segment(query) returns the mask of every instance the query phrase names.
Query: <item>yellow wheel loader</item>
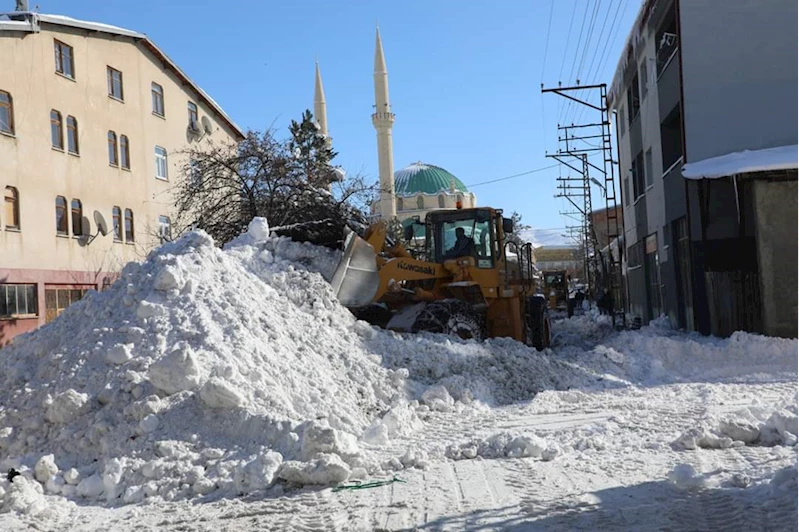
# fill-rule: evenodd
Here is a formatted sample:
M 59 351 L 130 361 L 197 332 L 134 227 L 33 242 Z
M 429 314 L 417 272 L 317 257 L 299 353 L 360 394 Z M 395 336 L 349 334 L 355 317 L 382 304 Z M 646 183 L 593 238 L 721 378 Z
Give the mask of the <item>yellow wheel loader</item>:
M 550 324 L 545 297 L 537 291 L 530 244 L 520 246 L 507 238 L 514 228 L 511 220 L 502 217 L 502 211 L 490 208 L 429 211 L 424 222 L 414 219 L 405 231 L 405 241 L 420 241 L 416 227 L 424 226 L 424 244 L 412 253 L 387 235 L 388 226 L 385 221 L 379 221 L 368 228 L 362 236 L 352 231 L 346 238 L 344 253 L 331 282 L 339 301 L 358 317 L 392 330 L 451 334 L 480 341 L 488 337 L 509 337 L 541 350 L 550 346 Z

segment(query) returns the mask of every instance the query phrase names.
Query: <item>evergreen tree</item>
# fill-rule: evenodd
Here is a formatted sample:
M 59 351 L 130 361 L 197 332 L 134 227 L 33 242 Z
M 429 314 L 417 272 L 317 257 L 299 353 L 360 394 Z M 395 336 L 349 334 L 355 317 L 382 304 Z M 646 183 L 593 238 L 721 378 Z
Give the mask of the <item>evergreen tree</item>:
M 289 143 L 289 149 L 293 156 L 294 162 L 309 184 L 315 187 L 328 188 L 332 182 L 340 180 L 340 173 L 336 173 L 330 162 L 337 156 L 337 152 L 332 149 L 329 138 L 321 134 L 318 124 L 314 119 L 310 109 L 303 113 L 301 123 L 292 119 L 289 129 L 291 136 Z
M 518 212 L 514 211 L 511 216 L 511 219 L 513 223 L 514 232 L 507 236 L 508 240 L 514 242 L 520 246 L 528 242 L 520 233 L 527 230 L 531 229 L 531 226 L 521 223 L 522 217 Z

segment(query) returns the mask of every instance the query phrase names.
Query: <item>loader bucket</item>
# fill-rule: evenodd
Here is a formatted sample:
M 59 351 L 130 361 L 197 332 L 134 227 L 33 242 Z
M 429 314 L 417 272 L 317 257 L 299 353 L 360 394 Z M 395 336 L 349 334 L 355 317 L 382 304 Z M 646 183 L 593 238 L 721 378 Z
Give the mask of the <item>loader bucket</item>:
M 373 247 L 366 241 L 358 236 L 355 232 L 351 232 L 346 239 L 344 252 L 337 268 L 331 280 L 331 284 L 338 299 L 343 306 L 351 308 L 362 307 L 372 303 L 379 286 L 380 280 L 376 262 L 376 254 Z

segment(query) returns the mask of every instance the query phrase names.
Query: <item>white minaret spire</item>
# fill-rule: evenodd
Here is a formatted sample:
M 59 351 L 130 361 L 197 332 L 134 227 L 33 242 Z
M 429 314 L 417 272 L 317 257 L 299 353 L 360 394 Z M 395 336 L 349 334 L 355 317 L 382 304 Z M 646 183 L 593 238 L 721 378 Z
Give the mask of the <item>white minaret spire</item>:
M 319 65 L 316 61 L 315 74 L 314 114 L 315 118 L 320 127 L 320 131 L 324 136 L 328 136 L 326 107 L 326 103 Z
M 377 132 L 377 138 L 379 165 L 379 175 L 381 191 L 380 196 L 380 210 L 382 218 L 388 220 L 396 217 L 396 206 L 394 196 L 394 173 L 392 135 L 392 128 L 395 116 L 391 111 L 389 100 L 388 83 L 388 76 L 379 29 L 377 27 L 374 67 L 375 111 L 372 115 L 373 124 Z

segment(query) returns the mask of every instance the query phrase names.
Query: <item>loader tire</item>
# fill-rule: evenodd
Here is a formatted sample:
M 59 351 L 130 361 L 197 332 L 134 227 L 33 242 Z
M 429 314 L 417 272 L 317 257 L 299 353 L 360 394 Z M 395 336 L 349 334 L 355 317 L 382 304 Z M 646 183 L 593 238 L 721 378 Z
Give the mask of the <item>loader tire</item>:
M 484 319 L 467 303 L 459 300 L 451 299 L 429 303 L 418 315 L 411 329 L 412 332 L 427 332 L 445 334 L 459 337 L 463 339 L 472 339 L 480 342 L 486 338 Z
M 377 326 L 385 329 L 393 314 L 386 306 L 379 304 L 372 304 L 368 306 L 351 311 L 357 319 L 365 321 L 371 325 Z
M 528 343 L 540 351 L 550 347 L 551 343 L 551 331 L 547 300 L 542 297 L 532 296 L 527 298 L 527 309 L 526 316 L 528 336 Z

